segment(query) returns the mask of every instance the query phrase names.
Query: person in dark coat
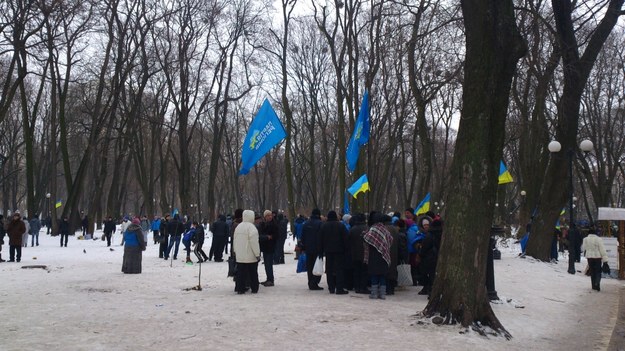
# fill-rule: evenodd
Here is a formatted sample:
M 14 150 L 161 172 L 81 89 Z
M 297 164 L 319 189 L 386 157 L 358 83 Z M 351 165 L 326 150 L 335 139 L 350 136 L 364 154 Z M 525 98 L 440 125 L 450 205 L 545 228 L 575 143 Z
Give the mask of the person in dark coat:
M 281 213 L 277 214 L 277 222 L 279 230 L 278 232 L 279 234 L 276 243 L 274 255 L 274 264 L 285 264 L 284 253 L 284 245 L 288 235 L 287 231 L 288 225 L 288 218 Z
M 114 220 L 113 221 L 112 216 L 108 216 L 108 218 L 104 221 L 104 225 L 103 232 L 107 242 L 107 247 L 111 247 L 111 242 L 112 236 L 116 229 L 116 224 Z
M 194 253 L 197 258 L 199 263 L 201 263 L 208 260 L 208 257 L 202 248 L 204 241 L 205 234 L 203 226 L 196 221 L 194 221 L 192 225 L 195 227 L 195 236 L 191 239 L 194 243 Z
M 386 227 L 382 222 L 382 216 L 376 213 L 371 221 L 373 224 L 363 236 L 365 242 L 364 261 L 368 266 L 368 271 L 371 281 L 371 293 L 369 297 L 373 299 L 385 299 L 386 293 L 386 277 L 388 274 L 391 261 L 390 249 L 392 245 L 393 237 Z
M 83 239 L 87 235 L 88 231 L 89 222 L 87 214 L 86 216 L 85 214 L 81 221 L 82 233 Z
M 159 232 L 160 236 L 159 249 L 159 258 L 163 258 L 166 257 L 167 253 L 169 237 L 169 234 L 168 227 L 170 219 L 170 215 L 168 214 L 167 213 L 162 221 L 161 220 Z
M 368 276 L 367 267 L 364 262 L 364 242 L 363 235 L 368 230 L 365 215 L 361 213 L 357 213 L 352 218 L 352 224 L 348 236 L 348 248 L 350 252 L 351 261 L 352 261 L 354 291 L 359 294 L 368 294 L 370 293 L 367 288 Z
M 70 229 L 69 226 L 69 222 L 67 216 L 64 216 L 60 222 L 59 224 L 60 244 L 61 247 L 67 247 L 67 245 L 69 234 Z
M 437 265 L 438 250 L 436 246 L 436 242 L 432 233 L 432 226 L 429 230 L 423 234 L 426 234 L 421 242 L 421 247 L 418 254 L 421 257 L 419 267 L 423 285 L 423 289 L 417 294 L 422 295 L 429 295 L 431 291 L 435 276 L 436 265 Z M 442 230 L 442 227 L 436 230 Z
M 34 245 L 39 246 L 39 233 L 41 229 L 41 222 L 38 217 L 38 214 L 34 214 L 36 215 L 32 216 L 29 222 L 31 239 L 31 247 L 36 246 Z
M 142 253 L 146 248 L 146 244 L 140 224 L 140 218 L 134 218 L 131 223 L 123 234 L 125 243 L 122 267 L 122 272 L 126 274 L 137 274 L 141 273 L 142 267 Z
M 223 262 L 223 257 L 224 249 L 228 239 L 229 232 L 229 228 L 226 222 L 226 216 L 222 215 L 219 215 L 217 220 L 211 225 L 210 229 L 213 235 L 211 247 L 209 251 L 208 259 L 211 260 L 214 256 L 215 262 Z
M 274 286 L 273 257 L 275 250 L 276 242 L 279 236 L 279 228 L 277 223 L 274 219 L 273 213 L 269 210 L 265 210 L 263 214 L 263 222 L 260 223 L 259 234 L 259 239 L 260 249 L 263 255 L 263 260 L 266 276 L 266 281 L 262 282 L 261 284 L 267 287 Z
M 344 288 L 345 255 L 347 250 L 347 239 L 348 233 L 346 227 L 338 219 L 336 211 L 329 211 L 327 217 L 327 221 L 322 225 L 320 233 L 321 239 L 320 255 L 325 256 L 326 262 L 326 275 L 329 292 L 339 295 L 349 293 Z
M 313 275 L 312 272 L 313 268 L 320 251 L 319 252 L 321 238 L 320 233 L 321 227 L 323 223 L 320 218 L 320 209 L 313 209 L 310 218 L 302 224 L 301 231 L 301 236 L 297 246 L 300 247 L 301 251 L 306 254 L 306 265 L 308 280 L 308 286 L 310 290 L 324 290 L 319 285 L 321 278 L 322 277 Z
M 176 214 L 172 220 L 168 224 L 167 229 L 170 236 L 170 240 L 164 259 L 168 261 L 171 250 L 175 245 L 173 256 L 173 260 L 177 260 L 177 256 L 182 235 L 185 231 L 184 223 L 181 222 L 178 214 Z
M 9 262 L 21 261 L 23 234 L 26 230 L 25 225 L 19 213 L 14 213 L 11 220 L 8 225 L 6 230 L 9 237 L 10 254 L 10 258 Z
M 381 221 L 382 221 L 393 238 L 391 247 L 390 248 L 390 252 L 391 262 L 389 267 L 389 271 L 386 277 L 387 282 L 386 289 L 386 295 L 394 295 L 395 288 L 397 284 L 398 275 L 397 268 L 399 256 L 399 232 L 398 228 L 391 223 L 391 217 L 387 215 L 383 215 Z M 407 251 L 407 247 L 403 249 Z

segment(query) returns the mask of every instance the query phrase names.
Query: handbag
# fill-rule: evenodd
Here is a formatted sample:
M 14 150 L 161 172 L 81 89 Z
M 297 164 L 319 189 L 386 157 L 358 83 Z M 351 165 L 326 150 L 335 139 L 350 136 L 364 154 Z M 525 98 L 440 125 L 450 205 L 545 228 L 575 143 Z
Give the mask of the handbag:
M 409 264 L 401 264 L 397 266 L 397 274 L 398 272 L 397 285 L 400 286 L 412 286 L 413 284 L 411 272 L 411 265 Z
M 604 262 L 602 266 L 602 272 L 606 274 L 610 274 L 611 270 L 608 263 L 606 262 Z
M 306 266 L 306 254 L 301 252 L 298 258 L 298 262 L 296 270 L 296 273 L 300 273 L 305 272 L 307 271 Z
M 323 258 L 319 257 L 318 257 L 313 268 L 312 273 L 315 276 L 322 276 L 324 271 L 323 266 Z

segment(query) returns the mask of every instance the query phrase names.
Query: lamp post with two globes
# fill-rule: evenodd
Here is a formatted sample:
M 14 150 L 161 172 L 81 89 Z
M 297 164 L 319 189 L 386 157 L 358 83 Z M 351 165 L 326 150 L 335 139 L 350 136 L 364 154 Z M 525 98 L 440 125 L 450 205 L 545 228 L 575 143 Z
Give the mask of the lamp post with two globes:
M 573 173 L 573 163 L 576 152 L 573 148 L 567 150 L 568 162 L 569 184 L 568 183 L 569 191 L 569 262 L 568 273 L 575 274 L 575 269 L 576 249 L 577 251 L 576 245 L 572 242 L 575 235 L 579 235 L 575 224 L 574 205 L 575 198 L 574 196 Z M 548 145 L 548 150 L 552 153 L 556 153 L 561 151 L 561 143 L 553 139 Z M 579 146 L 580 150 L 587 153 L 593 150 L 593 143 L 589 140 L 583 140 Z

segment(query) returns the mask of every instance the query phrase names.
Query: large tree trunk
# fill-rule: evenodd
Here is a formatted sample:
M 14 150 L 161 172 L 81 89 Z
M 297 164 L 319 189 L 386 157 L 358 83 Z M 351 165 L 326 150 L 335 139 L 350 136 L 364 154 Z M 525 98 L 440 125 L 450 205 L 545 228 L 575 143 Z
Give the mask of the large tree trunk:
M 464 0 L 462 4 L 466 37 L 465 85 L 463 91 L 463 107 L 455 153 L 450 172 L 451 178 L 447 212 L 448 216 L 444 232 L 437 274 L 430 300 L 424 311 L 425 316 L 439 314 L 445 317 L 445 323 L 460 323 L 464 326 L 478 326 L 478 322 L 500 332 L 506 336 L 510 336 L 495 316 L 490 306 L 485 285 L 487 260 L 491 227 L 497 190 L 499 163 L 501 159 L 504 140 L 506 115 L 512 78 L 516 70 L 517 60 L 525 54 L 526 46 L 516 28 L 512 0 Z

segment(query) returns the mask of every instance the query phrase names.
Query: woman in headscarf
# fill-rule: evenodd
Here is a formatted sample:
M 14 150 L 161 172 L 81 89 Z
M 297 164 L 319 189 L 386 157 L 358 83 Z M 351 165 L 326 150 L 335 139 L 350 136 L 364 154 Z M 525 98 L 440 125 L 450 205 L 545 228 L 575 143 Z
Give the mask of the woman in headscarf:
M 136 274 L 141 273 L 142 265 L 142 251 L 146 249 L 146 244 L 140 224 L 140 219 L 135 217 L 131 223 L 123 234 L 125 246 L 124 247 L 124 252 L 122 268 L 122 272 L 128 274 Z
M 379 214 L 375 214 L 373 219 L 371 219 L 372 227 L 362 236 L 366 244 L 364 250 L 364 261 L 368 266 L 368 271 L 371 281 L 371 291 L 370 298 L 373 299 L 377 298 L 381 299 L 385 299 L 386 293 L 386 277 L 388 274 L 391 263 L 391 255 L 390 251 L 393 241 L 393 237 L 382 221 L 382 216 Z

